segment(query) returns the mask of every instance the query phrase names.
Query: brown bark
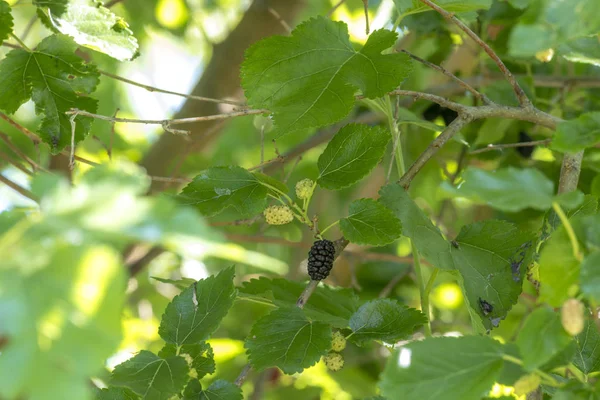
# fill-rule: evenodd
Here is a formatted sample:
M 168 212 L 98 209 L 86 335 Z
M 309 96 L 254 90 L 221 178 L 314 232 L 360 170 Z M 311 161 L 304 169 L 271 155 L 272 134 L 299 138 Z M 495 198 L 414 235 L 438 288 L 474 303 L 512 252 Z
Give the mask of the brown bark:
M 304 5 L 306 0 L 255 0 L 249 8 L 238 25 L 223 42 L 216 45 L 213 50 L 212 58 L 192 93 L 194 95 L 214 98 L 241 97 L 239 73 L 245 50 L 253 43 L 267 36 L 286 33 L 284 28 L 269 11 L 269 8 L 274 10 L 287 22 L 292 22 Z M 194 152 L 200 152 L 222 129 L 210 129 L 219 121 L 206 121 L 187 125 L 186 129 L 191 131 L 192 144 L 187 138 L 166 133 L 162 135 L 158 141 L 150 150 L 141 163 L 147 170 L 150 175 L 166 176 L 170 175 L 175 160 L 187 154 L 191 145 Z M 220 113 L 218 104 L 188 100 L 174 118 L 195 117 Z M 152 188 L 158 190 L 160 185 Z

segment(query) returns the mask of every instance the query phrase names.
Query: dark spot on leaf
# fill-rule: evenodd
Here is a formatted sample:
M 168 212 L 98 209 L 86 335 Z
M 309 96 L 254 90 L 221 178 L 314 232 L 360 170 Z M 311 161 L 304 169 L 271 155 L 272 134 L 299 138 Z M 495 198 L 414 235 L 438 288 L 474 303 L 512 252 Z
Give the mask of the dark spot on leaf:
M 521 276 L 520 271 L 529 247 L 531 246 L 531 242 L 527 242 L 520 246 L 520 247 L 517 251 L 517 253 L 510 258 L 509 261 L 511 264 L 511 269 L 514 281 L 517 282 L 521 280 Z
M 490 320 L 492 324 L 492 326 L 497 327 L 498 327 L 501 320 L 501 318 L 499 317 L 495 318 L 490 319 Z
M 459 248 L 459 245 L 457 241 L 453 240 L 450 242 L 452 246 L 453 247 L 457 249 Z
M 492 312 L 493 310 L 493 306 L 488 302 L 487 301 L 480 298 L 478 300 L 480 308 L 484 316 L 486 316 Z
M 75 79 L 75 76 L 71 75 L 69 75 L 66 77 L 70 80 L 71 80 Z

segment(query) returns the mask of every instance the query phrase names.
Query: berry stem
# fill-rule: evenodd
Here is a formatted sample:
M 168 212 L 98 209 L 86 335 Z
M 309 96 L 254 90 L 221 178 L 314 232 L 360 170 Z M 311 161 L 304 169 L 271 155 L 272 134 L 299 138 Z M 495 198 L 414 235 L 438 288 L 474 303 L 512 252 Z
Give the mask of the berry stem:
M 325 228 L 321 231 L 320 232 L 321 236 L 322 235 L 328 230 L 339 223 L 340 221 L 341 220 L 337 220 Z
M 566 215 L 563 210 L 558 203 L 554 202 L 553 201 L 552 206 L 562 223 L 564 228 L 567 233 L 572 245 L 573 253 L 574 258 L 579 262 L 583 261 L 583 257 L 580 252 L 579 243 L 573 228 Z

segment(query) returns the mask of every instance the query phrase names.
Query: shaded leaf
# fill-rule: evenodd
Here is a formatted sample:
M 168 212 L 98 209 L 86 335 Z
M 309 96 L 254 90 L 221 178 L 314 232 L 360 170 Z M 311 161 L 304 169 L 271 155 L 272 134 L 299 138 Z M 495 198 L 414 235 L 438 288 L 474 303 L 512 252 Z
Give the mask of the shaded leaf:
M 490 338 L 482 336 L 465 336 L 458 338 L 445 337 L 435 338 L 428 338 L 422 341 L 413 342 L 396 350 L 389 358 L 382 376 L 380 387 L 384 396 L 389 400 L 438 400 L 442 398 L 446 400 L 479 400 L 483 393 L 491 389 L 503 366 L 503 349 L 500 343 Z
M 310 319 L 327 323 L 338 328 L 347 328 L 352 315 L 359 308 L 359 301 L 357 295 L 351 289 L 335 289 L 321 283 L 312 294 L 310 300 L 304 307 L 304 313 Z M 262 277 L 245 282 L 239 290 L 241 299 L 247 298 L 283 308 L 295 306 L 297 299 L 305 288 L 306 283 L 291 281 L 282 278 L 274 279 Z
M 13 26 L 13 18 L 11 14 L 11 9 L 8 3 L 4 0 L 0 0 L 0 45 L 2 45 L 3 41 L 7 39 L 12 32 Z
M 594 251 L 585 257 L 581 265 L 580 277 L 581 289 L 584 294 L 597 301 L 600 300 L 600 251 Z
M 95 90 L 99 76 L 94 66 L 83 62 L 75 53 L 77 46 L 70 38 L 60 35 L 53 35 L 46 38 L 31 52 L 21 49 L 13 49 L 0 63 L 0 85 L 3 89 L 0 95 L 0 108 L 10 114 L 14 113 L 23 104 L 31 98 L 35 104 L 36 115 L 42 115 L 42 122 L 38 132 L 44 142 L 50 145 L 51 150 L 55 154 L 71 143 L 71 124 L 65 112 L 72 108 L 95 112 L 97 105 L 96 100 L 86 96 Z M 76 116 L 75 143 L 83 140 L 89 132 L 92 122 L 90 117 Z
M 399 184 L 395 183 L 382 187 L 379 192 L 380 196 L 379 201 L 393 212 L 402 223 L 403 234 L 411 238 L 422 256 L 438 268 L 447 269 L 454 269 L 450 254 L 450 243 L 444 239 L 438 228 L 434 226 L 430 219 L 423 212 L 412 200 L 406 191 Z
M 388 131 L 380 127 L 373 127 L 361 124 L 349 124 L 342 128 L 329 143 L 324 151 L 318 159 L 319 176 L 317 181 L 319 185 L 325 188 L 338 190 L 351 185 L 357 182 L 368 174 L 381 160 L 384 154 L 391 136 Z
M 412 68 L 409 57 L 404 54 L 380 54 L 386 49 L 394 45 L 398 34 L 385 30 L 380 30 L 372 32 L 363 48 L 359 52 L 355 51 L 350 41 L 347 25 L 342 22 L 335 22 L 323 17 L 317 17 L 304 22 L 293 30 L 290 36 L 272 36 L 258 42 L 249 48 L 241 68 L 242 84 L 249 104 L 255 108 L 265 108 L 272 111 L 276 127 L 283 133 L 305 128 L 318 127 L 334 123 L 342 119 L 349 113 L 355 102 L 355 92 L 359 88 L 367 98 L 377 98 L 394 89 L 408 76 Z
M 125 21 L 117 16 L 108 9 L 92 0 L 34 0 L 33 3 L 38 6 L 47 18 L 47 20 L 56 31 L 71 36 L 77 44 L 81 45 L 108 55 L 120 61 L 130 60 L 137 54 L 138 44 L 136 39 Z
M 188 376 L 189 368 L 184 358 L 177 356 L 172 356 L 164 359 L 146 350 L 142 350 L 132 358 L 116 366 L 112 373 L 111 383 L 115 385 L 119 385 L 128 387 L 141 396 L 145 400 L 167 400 L 182 390 L 189 378 Z
M 420 311 L 404 306 L 399 305 L 397 301 L 388 299 L 376 299 L 368 302 L 361 306 L 358 311 L 354 313 L 350 321 L 350 327 L 354 333 L 349 338 L 360 346 L 374 340 L 389 343 L 394 343 L 409 336 L 417 329 L 427 322 L 426 316 Z
M 600 142 L 600 112 L 590 112 L 581 115 L 576 119 L 563 122 L 558 125 L 551 145 L 552 149 L 563 152 L 576 152 L 595 145 Z
M 236 292 L 233 283 L 235 270 L 233 266 L 222 271 L 216 276 L 212 276 L 193 284 L 173 299 L 166 309 L 163 315 L 159 329 L 159 335 L 168 343 L 173 343 L 179 346 L 186 344 L 193 344 L 206 340 L 214 332 L 233 304 Z
M 97 389 L 95 399 L 98 400 L 136 400 L 140 397 L 130 390 L 130 389 L 122 387 L 111 387 L 103 389 Z
M 351 242 L 364 245 L 372 245 L 381 246 L 392 242 L 401 235 L 402 229 L 400 222 L 390 210 L 380 203 L 372 199 L 360 199 L 351 203 L 348 217 L 344 218 L 340 220 L 340 227 L 346 238 Z
M 204 215 L 212 216 L 229 207 L 234 208 L 242 217 L 248 217 L 262 212 L 266 206 L 267 188 L 263 186 L 257 177 L 243 168 L 236 166 L 213 167 L 206 170 L 195 177 L 193 181 L 184 188 L 179 196 L 182 203 L 193 205 Z
M 215 381 L 205 390 L 203 390 L 201 384 L 196 380 L 190 381 L 184 392 L 183 400 L 243 400 L 241 388 L 230 382 L 220 379 Z
M 331 329 L 329 325 L 324 323 L 311 321 L 307 318 L 302 309 L 295 307 L 279 308 L 260 319 L 253 326 L 249 336 L 245 343 L 251 365 L 258 371 L 274 366 L 279 368 L 286 374 L 296 373 L 315 364 L 321 357 L 329 351 L 331 343 Z
M 515 57 L 532 57 L 536 55 L 536 53 L 552 48 L 555 40 L 551 28 L 543 24 L 518 24 L 512 29 L 508 45 L 509 47 L 509 54 Z
M 580 37 L 565 43 L 560 46 L 558 50 L 559 54 L 569 61 L 595 65 L 596 66 L 600 66 L 600 44 L 595 34 L 592 36 Z
M 523 367 L 530 371 L 542 365 L 569 345 L 571 338 L 563 328 L 561 322 L 559 314 L 547 307 L 540 307 L 532 312 L 527 318 L 517 337 L 516 342 L 523 360 Z
M 600 370 L 600 333 L 595 323 L 587 318 L 584 330 L 578 335 L 574 339 L 577 349 L 572 361 L 574 365 L 586 374 Z
M 490 172 L 475 168 L 468 168 L 462 175 L 464 180 L 457 189 L 447 188 L 458 196 L 465 197 L 471 200 L 488 204 L 492 207 L 505 211 L 514 212 L 527 208 L 532 208 L 544 210 L 550 208 L 553 200 L 554 186 L 552 182 L 538 170 L 533 168 L 519 169 L 509 167 Z

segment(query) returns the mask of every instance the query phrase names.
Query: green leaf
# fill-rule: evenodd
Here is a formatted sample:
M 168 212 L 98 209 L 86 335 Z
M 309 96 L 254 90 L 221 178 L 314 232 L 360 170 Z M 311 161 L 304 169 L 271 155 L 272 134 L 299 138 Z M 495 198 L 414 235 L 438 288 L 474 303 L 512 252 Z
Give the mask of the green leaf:
M 465 336 L 458 338 L 445 337 L 435 338 L 428 338 L 422 341 L 413 342 L 395 351 L 389 358 L 382 376 L 380 387 L 384 396 L 389 400 L 410 400 L 414 399 L 425 400 L 479 400 L 483 393 L 491 389 L 503 366 L 503 348 L 500 343 L 487 337 L 479 336 Z
M 574 339 L 577 346 L 577 349 L 572 361 L 574 365 L 584 373 L 587 374 L 598 371 L 600 370 L 600 333 L 595 323 L 587 318 L 584 330 L 578 335 Z
M 535 24 L 531 25 L 523 24 L 517 24 L 511 32 L 508 45 L 509 47 L 509 54 L 515 57 L 532 57 L 536 55 L 536 53 L 553 47 L 554 42 L 553 31 L 547 26 L 543 24 Z
M 521 292 L 523 279 L 531 262 L 533 234 L 519 229 L 512 224 L 502 221 L 489 220 L 464 226 L 455 241 L 457 248 L 452 247 L 452 256 L 455 267 L 462 275 L 465 294 L 470 306 L 481 319 L 486 329 L 490 329 L 498 325 L 512 307 L 516 303 Z M 486 308 L 486 302 L 491 308 Z
M 552 149 L 563 152 L 576 152 L 595 145 L 600 142 L 600 112 L 589 112 L 581 115 L 576 119 L 563 122 L 558 125 L 551 145 Z
M 514 122 L 513 120 L 509 119 L 489 118 L 484 121 L 479 130 L 477 134 L 477 138 L 473 146 L 477 147 L 477 146 L 490 144 L 497 143 L 504 138 L 506 133 Z
M 303 309 L 306 316 L 312 320 L 328 323 L 337 328 L 347 328 L 352 315 L 359 307 L 359 301 L 357 295 L 351 289 L 335 289 L 321 283 L 314 291 L 309 301 Z M 245 282 L 239 290 L 239 297 L 261 302 L 283 308 L 295 306 L 297 299 L 305 288 L 306 283 L 291 281 L 282 278 L 274 279 L 262 277 Z
M 577 38 L 561 45 L 558 50 L 558 53 L 571 62 L 576 62 L 595 65 L 596 66 L 600 66 L 600 43 L 598 42 L 597 35 L 593 35 L 593 36 Z
M 501 210 L 511 212 L 515 212 L 529 207 L 542 210 L 546 210 L 552 206 L 554 187 L 553 183 L 537 169 L 530 168 L 520 169 L 508 167 L 489 172 L 478 168 L 468 168 L 463 174 L 464 181 L 457 189 L 446 187 L 457 196 L 465 197 L 473 201 L 484 203 Z
M 426 316 L 418 310 L 399 305 L 397 301 L 389 299 L 376 299 L 368 302 L 361 306 L 358 311 L 354 314 L 350 320 L 350 327 L 354 333 L 350 336 L 352 341 L 361 346 L 373 340 L 389 343 L 394 343 L 406 338 L 413 333 L 417 329 L 427 322 Z
M 96 392 L 95 400 L 136 400 L 140 398 L 133 392 L 130 389 L 121 387 L 110 387 L 103 389 L 97 389 Z
M 230 382 L 220 379 L 213 382 L 206 390 L 202 390 L 201 384 L 196 380 L 190 381 L 185 390 L 183 400 L 242 400 L 243 398 L 241 388 Z
M 263 317 L 254 324 L 249 336 L 245 341 L 245 345 L 251 365 L 258 371 L 271 367 L 277 367 L 287 374 L 297 373 L 315 364 L 321 357 L 329 351 L 331 343 L 331 329 L 329 325 L 324 323 L 311 321 L 307 318 L 302 309 L 295 307 L 287 307 L 278 309 Z
M 124 386 L 128 387 L 141 396 L 145 400 L 168 400 L 174 395 L 179 393 L 184 387 L 189 378 L 188 374 L 189 370 L 188 366 L 184 358 L 177 356 L 172 356 L 164 359 L 156 355 L 149 351 L 143 350 L 132 358 L 116 366 L 112 373 L 111 384 Z
M 405 108 L 398 108 L 397 122 L 399 125 L 404 124 L 410 124 L 415 125 L 428 130 L 436 132 L 440 132 L 444 127 L 429 121 L 421 119 L 415 114 L 411 111 Z
M 89 378 L 104 368 L 105 360 L 116 351 L 121 340 L 121 312 L 125 298 L 126 273 L 120 261 L 120 254 L 111 248 L 98 245 L 65 246 L 57 244 L 40 249 L 40 242 L 34 239 L 34 247 L 28 247 L 27 258 L 20 261 L 14 261 L 14 250 L 5 255 L 0 273 L 0 334 L 4 341 L 0 358 L 0 397 L 4 399 L 26 398 L 52 400 L 71 398 L 83 399 L 90 397 Z M 24 246 L 30 237 L 24 236 L 16 247 Z M 51 242 L 58 239 L 54 236 L 48 236 L 43 239 Z
M 600 300 L 600 251 L 594 251 L 585 257 L 581 265 L 580 278 L 582 292 L 587 296 L 596 301 Z
M 371 245 L 380 246 L 391 243 L 401 235 L 402 229 L 401 223 L 391 211 L 380 203 L 372 199 L 360 199 L 351 203 L 348 217 L 340 220 L 340 227 L 346 238 L 351 242 L 363 245 Z
M 411 72 L 413 66 L 408 56 L 399 53 L 382 55 L 381 53 L 395 44 L 398 34 L 385 30 L 379 30 L 372 32 L 363 48 L 359 52 L 355 51 L 349 38 L 347 25 L 342 22 L 335 22 L 323 17 L 315 17 L 296 27 L 290 36 L 272 36 L 260 41 L 249 48 L 241 68 L 242 83 L 249 105 L 255 108 L 266 108 L 272 112 L 276 126 L 281 133 L 332 124 L 344 118 L 355 104 L 355 93 L 358 88 L 366 98 L 374 99 L 396 88 Z
M 212 276 L 197 282 L 175 297 L 167 307 L 163 315 L 159 329 L 159 335 L 168 343 L 173 343 L 179 346 L 186 344 L 193 344 L 206 340 L 214 332 L 233 304 L 236 293 L 233 283 L 235 270 L 233 266 L 222 271 L 216 276 Z
M 184 278 L 177 280 L 163 278 L 151 276 L 151 278 L 163 283 L 171 284 L 177 287 L 178 289 L 183 290 L 187 288 L 191 285 L 197 281 L 194 279 L 188 278 Z
M 253 216 L 263 211 L 267 204 L 267 189 L 255 175 L 238 166 L 229 166 L 227 167 L 213 167 L 205 170 L 194 178 L 194 180 L 183 189 L 180 195 L 182 203 L 194 205 L 202 214 L 210 216 L 217 214 L 230 206 L 243 217 Z
M 46 17 L 48 21 L 57 32 L 71 36 L 77 44 L 81 45 L 108 55 L 120 61 L 133 59 L 137 55 L 138 44 L 136 39 L 124 20 L 93 0 L 34 0 L 34 3 Z
M 388 131 L 380 127 L 373 127 L 362 124 L 349 124 L 342 128 L 329 143 L 324 151 L 318 159 L 319 176 L 317 181 L 320 186 L 329 189 L 338 190 L 356 183 L 368 174 L 381 160 L 384 154 L 391 136 Z
M 52 152 L 55 154 L 71 143 L 71 124 L 65 112 L 72 108 L 96 112 L 97 101 L 85 95 L 94 92 L 99 76 L 94 65 L 84 63 L 81 58 L 75 55 L 76 44 L 66 36 L 53 35 L 43 40 L 32 53 L 20 48 L 9 52 L 4 60 L 0 61 L 0 85 L 3 89 L 0 95 L 0 108 L 10 114 L 15 112 L 27 100 L 32 99 L 35 104 L 36 114 L 42 115 L 42 123 L 38 131 L 43 141 L 50 145 Z M 92 122 L 90 117 L 76 116 L 75 143 L 83 140 L 89 132 Z
M 569 345 L 571 338 L 563 328 L 561 323 L 559 314 L 547 307 L 540 307 L 532 312 L 527 318 L 517 337 L 516 342 L 523 360 L 523 367 L 530 371 L 542 365 Z
M 379 201 L 388 208 L 393 211 L 397 218 L 401 221 L 403 234 L 411 238 L 422 256 L 438 268 L 447 269 L 453 269 L 454 267 L 450 255 L 450 243 L 444 239 L 438 228 L 434 226 L 432 222 L 412 200 L 406 191 L 397 182 L 383 187 L 379 190 L 380 197 Z
M 574 285 L 579 284 L 580 264 L 574 257 L 571 243 L 567 233 L 562 225 L 556 230 L 555 230 L 549 240 L 545 243 L 540 255 L 539 262 L 539 274 L 541 283 L 539 300 L 547 303 L 555 307 L 560 307 L 569 297 L 569 289 Z
M 435 3 L 447 11 L 454 13 L 473 11 L 490 8 L 492 1 L 490 0 L 435 0 L 434 3 Z M 393 0 L 400 14 L 409 15 L 429 11 L 435 11 L 425 4 L 418 0 Z
M 11 9 L 8 3 L 4 0 L 0 0 L 0 45 L 2 45 L 3 41 L 9 37 L 12 32 L 13 28 L 13 18 L 11 14 Z
M 184 358 L 190 368 L 195 371 L 194 375 L 196 379 L 200 379 L 206 375 L 214 373 L 216 368 L 212 347 L 207 342 L 203 342 L 196 344 L 187 344 L 179 347 L 176 345 L 168 342 L 158 354 L 159 357 L 163 358 L 178 355 Z
M 286 194 L 289 192 L 289 188 L 282 182 L 277 179 L 267 175 L 260 172 L 253 172 L 253 174 L 258 180 L 261 184 L 267 188 L 270 194 L 277 197 L 281 196 L 279 192 L 282 192 Z

